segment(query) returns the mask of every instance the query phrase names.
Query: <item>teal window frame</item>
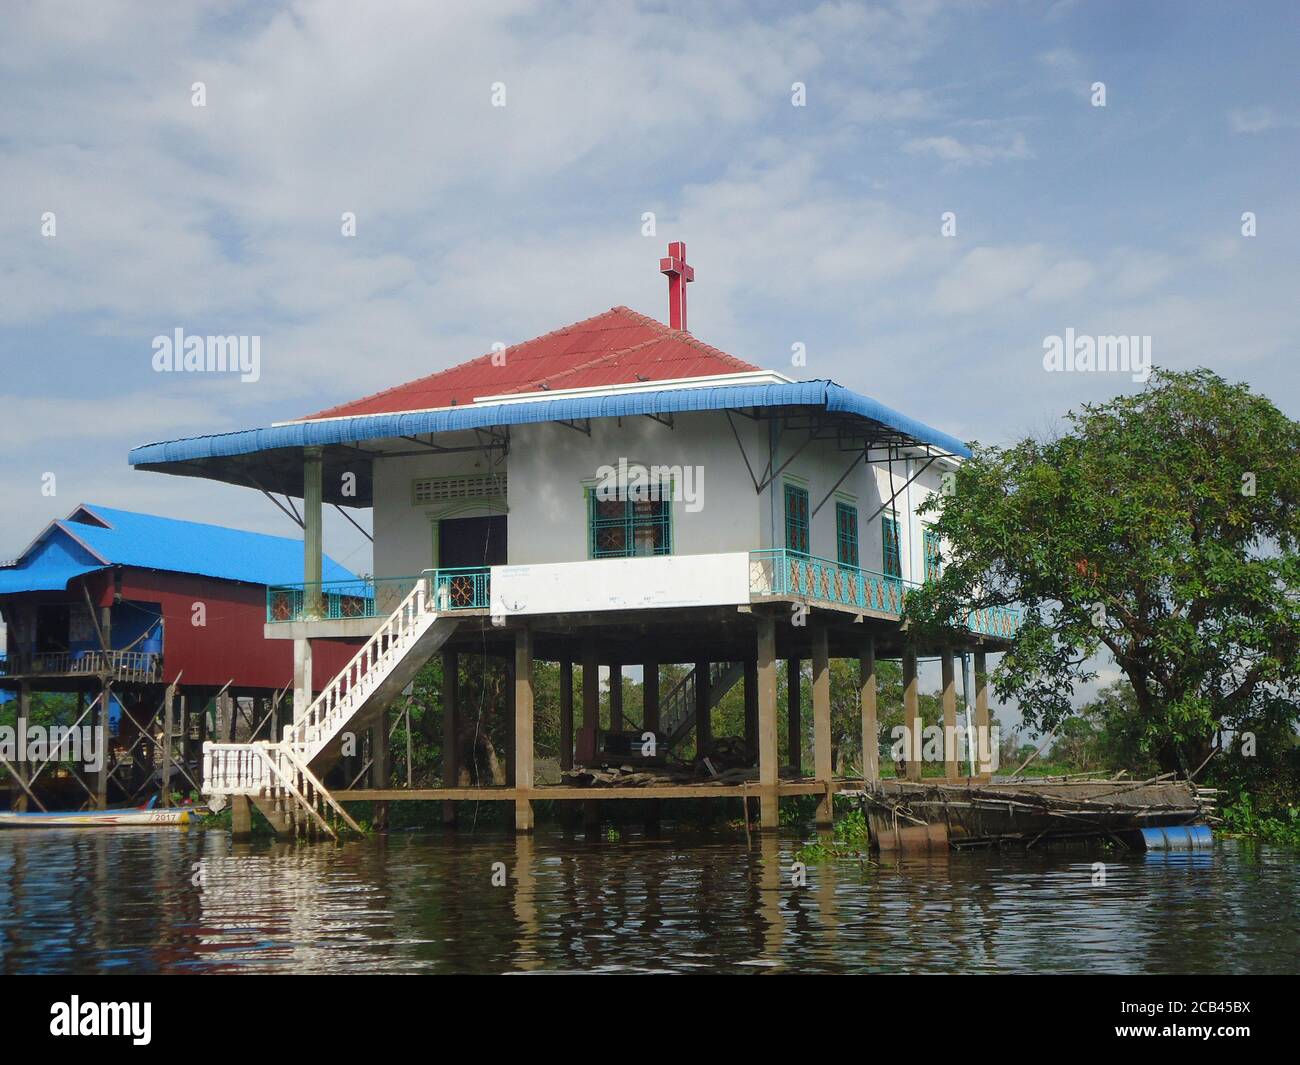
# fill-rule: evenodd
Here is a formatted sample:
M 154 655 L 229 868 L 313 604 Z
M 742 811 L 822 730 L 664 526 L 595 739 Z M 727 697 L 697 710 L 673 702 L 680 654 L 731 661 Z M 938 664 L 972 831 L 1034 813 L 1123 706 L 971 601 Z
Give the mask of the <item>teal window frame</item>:
M 810 503 L 808 489 L 786 481 L 784 489 L 785 544 L 787 550 L 804 555 L 810 555 L 810 524 L 809 509 Z
M 860 564 L 858 527 L 858 508 L 851 504 L 837 501 L 835 509 L 836 519 L 836 534 L 837 562 L 842 565 L 858 568 Z
M 902 578 L 901 555 L 901 545 L 898 519 L 896 515 L 884 515 L 881 520 L 882 544 L 882 571 L 886 576 Z
M 924 572 L 926 581 L 936 580 L 941 576 L 942 568 L 941 539 L 931 528 L 925 528 L 923 534 Z
M 590 559 L 645 557 L 673 554 L 672 491 L 669 485 L 658 500 L 598 499 L 594 488 L 585 489 L 588 518 L 588 555 Z M 654 550 L 648 555 L 637 555 L 637 532 L 649 529 L 654 539 Z

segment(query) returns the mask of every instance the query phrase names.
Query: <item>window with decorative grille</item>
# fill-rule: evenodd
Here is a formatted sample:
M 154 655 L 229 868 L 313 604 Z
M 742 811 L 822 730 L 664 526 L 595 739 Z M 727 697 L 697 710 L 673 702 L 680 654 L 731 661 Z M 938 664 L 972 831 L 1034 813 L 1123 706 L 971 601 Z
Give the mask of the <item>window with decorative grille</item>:
M 671 490 L 664 491 L 661 499 L 600 499 L 594 489 L 587 489 L 589 528 L 589 554 L 592 559 L 672 554 Z
M 942 569 L 941 542 L 938 534 L 927 528 L 924 532 L 924 543 L 925 577 L 927 581 L 936 580 L 940 577 Z
M 887 575 L 897 577 L 902 576 L 900 546 L 898 521 L 896 517 L 884 516 L 882 520 L 882 571 Z
M 799 486 L 787 483 L 784 487 L 786 538 L 786 546 L 788 550 L 808 555 L 810 549 L 809 522 L 809 495 L 807 490 Z
M 855 506 L 842 502 L 836 502 L 837 560 L 840 564 L 855 567 L 859 567 L 858 524 L 858 512 Z

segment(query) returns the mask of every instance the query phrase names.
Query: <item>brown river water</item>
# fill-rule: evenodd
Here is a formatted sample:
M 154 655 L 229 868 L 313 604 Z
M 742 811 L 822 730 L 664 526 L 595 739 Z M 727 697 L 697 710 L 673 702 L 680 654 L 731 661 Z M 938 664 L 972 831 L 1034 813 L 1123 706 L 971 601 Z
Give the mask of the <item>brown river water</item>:
M 926 860 L 875 865 L 847 859 L 807 867 L 807 885 L 794 884 L 796 836 L 745 840 L 744 834 L 686 835 L 666 825 L 664 839 L 585 840 L 549 826 L 519 839 L 498 832 L 407 834 L 333 845 L 233 844 L 225 832 L 166 829 L 0 831 L 0 971 L 7 973 L 178 973 L 825 972 L 1295 973 L 1300 970 L 1300 855 L 1228 840 L 1195 857 L 1117 855 L 1094 851 L 955 853 Z M 1105 862 L 1105 884 L 1094 883 L 1097 861 Z

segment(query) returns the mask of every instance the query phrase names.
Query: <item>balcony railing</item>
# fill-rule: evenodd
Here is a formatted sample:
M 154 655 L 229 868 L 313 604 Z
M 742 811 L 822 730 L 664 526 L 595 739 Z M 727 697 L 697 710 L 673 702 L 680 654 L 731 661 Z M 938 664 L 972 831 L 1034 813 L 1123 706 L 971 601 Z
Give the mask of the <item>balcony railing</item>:
M 750 594 L 764 596 L 792 596 L 901 616 L 909 590 L 919 586 L 900 577 L 880 573 L 785 549 L 771 549 L 750 552 Z M 971 612 L 967 627 L 979 634 L 1006 639 L 1013 638 L 1019 626 L 1019 612 L 1012 607 L 994 607 Z
M 773 549 L 750 552 L 750 593 L 760 595 L 795 596 L 901 616 L 909 583 L 898 577 L 841 564 L 830 560 L 784 549 Z
M 155 652 L 111 650 L 87 650 L 15 654 L 0 662 L 0 672 L 10 676 L 33 675 L 102 675 L 125 681 L 148 682 L 156 681 L 161 676 L 161 655 Z
M 308 620 L 336 620 L 385 616 L 391 613 L 412 589 L 418 576 L 390 578 L 358 578 L 346 580 L 267 586 L 267 621 L 272 623 Z
M 267 586 L 267 623 L 359 619 L 387 617 L 400 605 L 420 579 L 431 579 L 436 609 L 442 611 L 488 608 L 490 572 L 485 566 L 427 570 L 423 575 L 385 578 L 358 578 L 346 580 Z
M 440 612 L 471 609 L 488 609 L 490 604 L 490 569 L 486 567 L 439 568 L 426 573 L 432 579 L 432 588 L 436 611 Z
M 971 612 L 968 623 L 970 630 L 985 635 L 999 638 L 1010 639 L 1014 637 L 1019 628 L 1020 612 L 1012 607 L 989 607 Z
M 359 578 L 342 581 L 272 586 L 267 589 L 267 622 L 272 623 L 389 617 L 419 580 L 428 580 L 435 611 L 487 610 L 490 606 L 490 569 L 486 567 L 429 569 L 419 576 L 383 578 Z M 898 577 L 784 549 L 772 549 L 749 552 L 750 595 L 790 597 L 859 609 L 893 617 L 902 616 L 907 596 L 917 585 Z M 968 626 L 974 633 L 1010 640 L 1018 629 L 1020 613 L 1011 607 L 984 608 L 969 615 Z

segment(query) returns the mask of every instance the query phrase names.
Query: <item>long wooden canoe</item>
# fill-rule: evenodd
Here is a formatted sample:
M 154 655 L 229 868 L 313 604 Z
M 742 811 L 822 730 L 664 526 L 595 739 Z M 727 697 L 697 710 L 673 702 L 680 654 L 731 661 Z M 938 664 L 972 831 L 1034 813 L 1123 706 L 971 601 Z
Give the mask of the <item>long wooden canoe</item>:
M 0 828 L 36 829 L 44 828 L 149 826 L 183 826 L 197 823 L 203 811 L 194 807 L 163 808 L 158 807 L 64 812 L 30 812 L 26 813 L 0 812 Z

